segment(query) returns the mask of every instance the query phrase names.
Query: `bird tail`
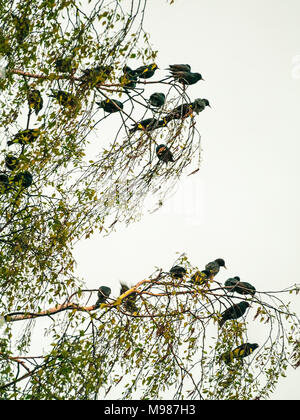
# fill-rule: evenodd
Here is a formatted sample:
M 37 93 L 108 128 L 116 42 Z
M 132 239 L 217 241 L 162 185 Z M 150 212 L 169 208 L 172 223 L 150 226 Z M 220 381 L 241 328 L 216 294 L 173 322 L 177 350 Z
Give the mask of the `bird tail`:
M 219 320 L 219 327 L 221 328 L 224 324 L 224 323 L 227 321 L 222 318 L 223 319 Z

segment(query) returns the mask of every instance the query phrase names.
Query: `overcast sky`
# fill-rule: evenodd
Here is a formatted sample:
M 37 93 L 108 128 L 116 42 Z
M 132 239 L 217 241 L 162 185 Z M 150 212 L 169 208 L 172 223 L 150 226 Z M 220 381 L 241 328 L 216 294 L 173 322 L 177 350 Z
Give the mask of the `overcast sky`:
M 162 0 L 150 0 L 144 28 L 151 34 L 152 45 L 159 50 L 157 62 L 160 68 L 158 76 L 166 75 L 165 68 L 173 63 L 190 63 L 193 71 L 202 73 L 206 80 L 188 88 L 191 98 L 208 98 L 212 106 L 196 117 L 202 137 L 202 162 L 200 172 L 181 180 L 175 193 L 162 210 L 145 216 L 141 221 L 126 228 L 122 227 L 109 237 L 98 236 L 83 242 L 76 249 L 79 271 L 90 287 L 98 287 L 102 284 L 110 285 L 115 293 L 119 291 L 118 280 L 125 280 L 131 285 L 153 272 L 156 266 L 169 270 L 178 253 L 186 252 L 192 263 L 202 268 L 206 263 L 219 257 L 224 258 L 228 269 L 220 274 L 218 280 L 222 281 L 236 275 L 253 284 L 259 290 L 280 290 L 300 281 L 299 253 L 300 249 L 299 195 L 300 89 L 300 0 L 208 0 L 176 0 L 174 5 L 169 6 Z M 283 399 L 300 399 L 300 371 L 290 369 L 288 379 L 283 380 L 272 398 Z M 196 169 L 196 161 L 191 170 Z

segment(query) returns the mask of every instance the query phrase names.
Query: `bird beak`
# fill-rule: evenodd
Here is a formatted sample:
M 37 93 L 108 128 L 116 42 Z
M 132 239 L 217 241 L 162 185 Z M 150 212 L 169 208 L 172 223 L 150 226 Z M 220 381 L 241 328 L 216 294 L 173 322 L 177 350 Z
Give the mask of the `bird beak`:
M 224 264 L 224 268 L 227 269 L 227 268 Z

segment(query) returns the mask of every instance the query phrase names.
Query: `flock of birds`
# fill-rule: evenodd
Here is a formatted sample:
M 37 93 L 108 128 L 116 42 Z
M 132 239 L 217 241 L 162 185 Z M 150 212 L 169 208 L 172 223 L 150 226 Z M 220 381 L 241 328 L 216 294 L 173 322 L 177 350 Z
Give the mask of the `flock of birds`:
M 211 105 L 208 100 L 198 98 L 193 102 L 185 103 L 178 106 L 159 119 L 153 118 L 147 118 L 133 124 L 128 133 L 133 134 L 137 131 L 145 131 L 149 132 L 162 127 L 166 127 L 170 121 L 186 118 L 194 113 L 198 114 Z M 18 144 L 22 146 L 22 150 L 19 156 L 14 155 L 10 153 L 5 157 L 5 165 L 8 171 L 15 173 L 20 165 L 20 156 L 23 152 L 24 148 L 37 140 L 41 133 L 41 128 L 27 128 L 18 132 L 7 142 L 8 146 Z M 154 62 L 153 64 L 141 66 L 134 70 L 127 66 L 123 67 L 123 74 L 118 80 L 126 93 L 135 88 L 137 83 L 141 79 L 148 79 L 152 77 L 158 68 Z M 33 175 L 28 171 L 20 171 L 14 175 L 3 172 L 0 173 L 0 194 L 6 193 L 17 188 L 25 189 L 30 187 L 33 181 Z M 83 70 L 82 75 L 77 79 L 83 88 L 93 88 L 106 81 L 114 69 L 110 66 L 97 65 L 93 68 Z M 191 67 L 187 64 L 175 64 L 169 66 L 169 76 L 185 86 L 192 85 L 203 79 L 201 74 L 191 72 Z M 72 110 L 79 109 L 80 105 L 78 96 L 66 91 L 60 89 L 56 90 L 52 90 L 49 96 L 55 99 L 60 106 Z M 29 115 L 34 111 L 36 115 L 43 109 L 43 98 L 41 93 L 38 89 L 28 88 L 27 100 L 29 108 Z M 106 112 L 110 114 L 122 111 L 124 107 L 123 103 L 116 99 L 107 98 L 95 103 Z M 74 69 L 72 65 L 72 57 L 64 57 L 56 60 L 54 64 L 57 71 L 63 73 L 69 73 L 74 76 Z M 167 164 L 175 161 L 172 153 L 168 146 L 164 144 L 156 145 L 156 154 L 159 160 Z M 164 92 L 154 92 L 148 99 L 149 107 L 159 110 L 165 104 L 166 98 Z
M 190 280 L 191 283 L 199 286 L 204 286 L 216 276 L 222 267 L 226 268 L 225 262 L 221 257 L 205 265 L 205 269 L 201 271 L 196 271 L 192 276 Z M 244 343 L 234 349 L 226 352 L 221 355 L 221 360 L 228 364 L 230 364 L 235 359 L 242 359 L 252 354 L 254 350 L 260 346 L 256 343 Z M 241 301 L 240 303 L 234 304 L 221 313 L 218 321 L 220 329 L 228 320 L 235 320 L 243 316 L 250 305 L 247 301 Z M 240 281 L 240 278 L 238 276 L 227 279 L 224 284 L 224 289 L 228 292 L 235 292 L 242 295 L 249 295 L 254 296 L 256 292 L 255 287 L 249 283 Z M 120 296 L 122 297 L 121 301 L 125 310 L 133 314 L 138 311 L 136 304 L 137 292 L 132 292 L 124 297 L 121 296 L 129 290 L 130 290 L 125 284 L 121 284 Z M 111 293 L 111 289 L 106 286 L 100 286 L 98 293 L 98 299 L 95 305 L 95 308 L 99 308 L 101 304 L 106 303 Z M 172 267 L 168 273 L 172 278 L 182 280 L 187 273 L 186 268 L 177 265 Z

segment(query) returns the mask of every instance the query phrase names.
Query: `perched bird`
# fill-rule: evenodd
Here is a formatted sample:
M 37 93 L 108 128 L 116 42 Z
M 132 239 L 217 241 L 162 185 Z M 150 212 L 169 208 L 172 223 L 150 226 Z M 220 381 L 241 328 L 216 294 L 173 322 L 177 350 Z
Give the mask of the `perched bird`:
M 37 116 L 39 112 L 40 112 L 43 106 L 43 100 L 40 91 L 36 89 L 30 89 L 28 95 L 28 103 L 31 110 L 32 108 L 35 112 Z
M 115 99 L 105 99 L 100 102 L 96 102 L 97 105 L 99 105 L 99 107 L 104 109 L 105 112 L 112 113 L 120 111 L 119 107 L 120 108 L 123 109 L 123 103 Z
M 4 173 L 0 173 L 0 194 L 6 193 L 8 191 L 9 187 L 9 177 Z
M 48 96 L 56 99 L 59 104 L 60 105 L 74 110 L 77 108 L 79 108 L 80 104 L 78 97 L 68 92 L 61 90 L 51 90 L 53 94 Z
M 124 66 L 123 71 L 123 76 L 120 77 L 119 80 L 122 85 L 125 89 L 133 89 L 137 86 L 136 85 L 138 78 L 138 74 L 128 66 Z
M 163 144 L 156 146 L 156 154 L 159 159 L 167 164 L 169 162 L 174 162 L 173 154 L 167 146 Z
M 128 131 L 131 133 L 133 133 L 139 130 L 154 131 L 152 130 L 156 129 L 160 127 L 159 121 L 157 119 L 153 118 L 148 118 L 134 124 L 133 124 L 132 128 Z
M 191 72 L 191 66 L 188 64 L 176 64 L 172 65 L 169 65 L 169 66 L 168 70 L 172 72 L 172 73 L 175 72 Z
M 224 267 L 226 270 L 225 262 L 222 258 L 218 258 L 218 259 L 207 264 L 206 263 L 205 269 L 209 271 L 210 272 L 210 276 L 214 277 L 219 272 L 220 268 L 220 267 Z
M 147 79 L 152 77 L 157 69 L 159 68 L 157 66 L 154 62 L 153 64 L 147 65 L 146 65 L 139 67 L 135 70 L 134 71 L 137 75 L 140 78 Z
M 207 283 L 209 281 L 210 273 L 208 270 L 204 270 L 202 271 L 196 271 L 192 277 L 191 278 L 190 282 L 199 285 L 203 285 Z
M 107 300 L 107 299 L 111 293 L 111 289 L 110 288 L 105 286 L 101 286 L 99 289 L 98 294 L 98 299 L 95 305 L 97 307 L 99 307 L 101 304 L 106 302 Z
M 149 99 L 149 103 L 154 107 L 160 107 L 164 105 L 165 101 L 165 95 L 164 93 L 156 92 L 152 94 Z
M 19 159 L 15 156 L 10 154 L 5 156 L 5 164 L 8 169 L 12 171 L 16 169 L 17 168 L 19 164 Z
M 221 314 L 222 318 L 219 320 L 219 324 L 220 328 L 222 327 L 227 320 L 232 320 L 237 319 L 244 315 L 244 314 L 249 306 L 250 306 L 248 302 L 244 301 L 242 301 L 237 304 L 235 304 L 228 308 Z
M 135 303 L 137 295 L 137 293 L 136 292 L 132 292 L 129 296 L 124 298 L 123 301 L 124 306 L 126 310 L 132 313 L 137 312 L 138 308 L 137 308 Z M 129 290 L 129 288 L 125 285 L 121 283 L 121 286 L 120 295 L 124 294 L 125 292 Z
M 198 114 L 204 110 L 206 106 L 210 106 L 209 102 L 207 99 L 203 99 L 197 98 L 194 102 L 182 104 L 176 107 L 165 116 L 164 119 L 168 122 L 172 120 L 179 119 L 184 119 L 191 115 L 195 112 Z
M 255 294 L 256 290 L 254 286 L 253 286 L 249 283 L 245 282 L 241 282 L 239 277 L 237 276 L 233 278 L 229 278 L 229 279 L 225 281 L 225 285 L 226 289 L 232 292 L 236 292 L 243 295 L 251 294 L 253 297 Z
M 28 18 L 24 17 L 19 17 L 15 15 L 13 15 L 13 22 L 15 26 L 15 31 L 16 29 L 15 35 L 18 43 L 21 44 L 22 44 L 25 39 L 29 34 L 30 30 L 30 22 Z
M 177 265 L 173 267 L 172 267 L 169 272 L 170 272 L 171 276 L 176 279 L 182 279 L 186 273 L 186 269 L 183 267 Z
M 201 74 L 199 73 L 194 73 L 189 70 L 188 71 L 184 70 L 178 70 L 176 69 L 172 70 L 170 66 L 171 75 L 175 78 L 174 79 L 181 83 L 185 85 L 192 85 L 196 83 L 200 80 L 204 80 Z
M 26 171 L 22 172 L 21 172 L 15 175 L 13 179 L 13 182 L 17 184 L 23 188 L 27 188 L 30 187 L 33 181 L 33 178 L 30 172 Z
M 24 129 L 26 130 L 19 131 L 13 138 L 13 140 L 7 142 L 8 146 L 9 146 L 16 143 L 23 145 L 31 144 L 32 143 L 37 139 L 40 134 L 40 129 Z
M 110 75 L 113 70 L 113 68 L 114 67 L 110 66 L 99 65 L 91 69 L 90 68 L 83 70 L 83 74 L 80 78 L 82 81 L 82 85 L 88 85 L 92 87 L 96 86 L 98 83 L 102 83 L 108 79 Z
M 73 69 L 72 63 L 73 59 L 73 57 L 71 56 L 66 56 L 68 57 L 58 58 L 54 63 L 55 67 L 58 72 L 65 73 L 71 73 Z
M 243 343 L 243 344 L 234 349 L 234 350 L 223 353 L 220 358 L 227 364 L 233 363 L 233 359 L 242 359 L 252 354 L 259 346 L 257 343 L 252 344 L 248 343 Z

